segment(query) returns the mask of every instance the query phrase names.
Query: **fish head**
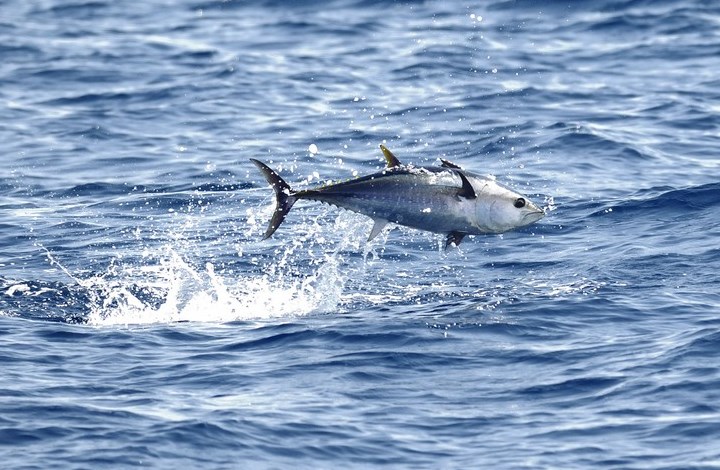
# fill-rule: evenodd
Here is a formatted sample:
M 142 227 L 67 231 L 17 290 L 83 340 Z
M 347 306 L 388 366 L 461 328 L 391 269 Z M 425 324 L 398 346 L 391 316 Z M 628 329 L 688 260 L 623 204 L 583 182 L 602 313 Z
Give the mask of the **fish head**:
M 472 181 L 477 196 L 474 200 L 475 206 L 475 219 L 474 224 L 482 231 L 486 233 L 502 233 L 529 225 L 543 218 L 545 214 L 543 210 L 528 198 L 516 192 L 497 183 L 493 179 L 483 179 Z

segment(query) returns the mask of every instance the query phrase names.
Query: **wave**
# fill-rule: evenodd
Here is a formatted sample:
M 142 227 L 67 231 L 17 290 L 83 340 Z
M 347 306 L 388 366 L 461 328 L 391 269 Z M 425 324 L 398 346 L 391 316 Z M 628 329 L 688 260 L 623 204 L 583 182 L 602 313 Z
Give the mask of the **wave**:
M 594 212 L 591 216 L 601 216 L 606 215 L 610 212 L 623 214 L 636 213 L 651 214 L 655 216 L 659 211 L 665 217 L 676 214 L 703 211 L 710 208 L 716 207 L 720 208 L 720 183 L 710 183 L 698 186 L 678 189 L 671 189 L 667 187 L 663 187 L 640 191 L 634 195 L 622 201 L 607 205 L 602 210 Z
M 575 153 L 580 150 L 585 156 L 585 162 L 590 164 L 595 163 L 598 158 L 605 160 L 616 160 L 626 163 L 630 161 L 646 161 L 656 158 L 644 148 L 639 148 L 631 141 L 632 136 L 616 130 L 593 125 L 569 122 L 557 122 L 544 128 L 549 137 L 545 138 L 543 142 L 537 144 L 537 149 L 546 152 Z

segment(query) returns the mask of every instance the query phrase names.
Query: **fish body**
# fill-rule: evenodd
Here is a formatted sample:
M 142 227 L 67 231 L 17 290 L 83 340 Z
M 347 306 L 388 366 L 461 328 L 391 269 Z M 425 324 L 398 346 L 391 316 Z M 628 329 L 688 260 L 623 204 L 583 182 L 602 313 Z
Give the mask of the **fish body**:
M 545 216 L 540 208 L 523 196 L 497 183 L 494 179 L 463 170 L 458 166 L 443 159 L 441 167 L 417 167 L 401 164 L 387 148 L 381 146 L 387 161 L 387 167 L 382 171 L 355 179 L 312 189 L 295 191 L 275 172 L 260 161 L 251 159 L 276 191 L 276 209 L 264 237 L 269 238 L 280 225 L 295 202 L 302 199 L 318 201 L 330 204 L 369 216 L 375 221 L 369 239 L 374 239 L 389 222 L 431 232 L 446 234 L 446 246 L 459 245 L 465 235 L 501 233 L 531 224 Z

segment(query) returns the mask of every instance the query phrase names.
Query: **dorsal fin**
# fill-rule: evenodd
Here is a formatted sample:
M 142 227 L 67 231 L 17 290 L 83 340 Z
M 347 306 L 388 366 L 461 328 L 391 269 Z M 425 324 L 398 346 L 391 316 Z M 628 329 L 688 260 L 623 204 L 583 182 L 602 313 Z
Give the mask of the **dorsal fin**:
M 382 144 L 380 144 L 380 148 L 384 154 L 387 164 L 387 168 L 392 168 L 396 167 L 401 166 L 400 162 L 389 149 Z
M 473 187 L 467 178 L 462 171 L 456 170 L 455 173 L 461 178 L 462 186 L 458 192 L 458 196 L 468 199 L 473 199 L 478 198 Z
M 441 167 L 446 168 L 454 169 L 458 169 L 461 170 L 462 168 L 458 165 L 454 163 L 444 159 L 440 159 L 441 161 Z

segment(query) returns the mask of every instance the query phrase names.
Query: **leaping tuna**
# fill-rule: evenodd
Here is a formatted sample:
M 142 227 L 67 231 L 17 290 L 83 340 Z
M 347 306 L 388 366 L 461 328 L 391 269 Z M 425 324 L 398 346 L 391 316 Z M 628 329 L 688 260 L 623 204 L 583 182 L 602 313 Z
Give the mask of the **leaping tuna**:
M 418 167 L 403 164 L 383 145 L 379 145 L 387 162 L 386 168 L 379 172 L 347 181 L 311 189 L 295 191 L 272 169 L 258 160 L 251 159 L 274 189 L 276 197 L 276 207 L 263 239 L 269 238 L 278 228 L 296 201 L 306 199 L 327 203 L 369 216 L 375 221 L 367 241 L 376 237 L 389 222 L 421 230 L 446 234 L 446 247 L 459 245 L 467 234 L 498 234 L 529 225 L 544 217 L 544 211 L 525 197 L 497 183 L 494 179 L 463 170 L 460 166 L 443 159 L 440 167 Z

